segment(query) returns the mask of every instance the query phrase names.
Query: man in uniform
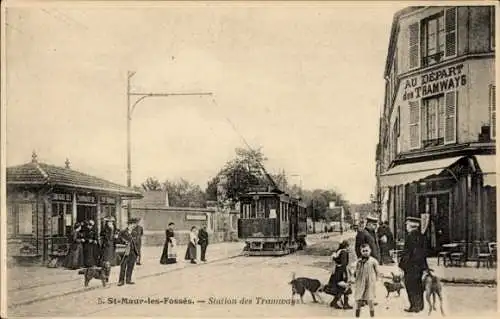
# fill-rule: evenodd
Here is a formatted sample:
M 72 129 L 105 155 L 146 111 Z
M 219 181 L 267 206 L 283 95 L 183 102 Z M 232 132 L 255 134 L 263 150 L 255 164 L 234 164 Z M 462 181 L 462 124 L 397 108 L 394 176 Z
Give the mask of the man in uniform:
M 125 252 L 120 264 L 120 270 L 118 286 L 124 285 L 124 283 L 129 284 L 136 284 L 132 280 L 132 274 L 139 252 L 137 248 L 137 233 L 135 229 L 137 225 L 138 220 L 134 218 L 130 218 L 128 221 L 128 225 L 126 229 L 120 232 L 118 239 L 121 242 L 127 245 L 125 251 Z
M 423 271 L 428 268 L 425 246 L 424 237 L 421 233 L 420 228 L 421 219 L 414 217 L 407 217 L 406 222 L 407 235 L 405 241 L 403 253 L 398 267 L 404 271 L 404 280 L 410 305 L 409 309 L 405 309 L 406 312 L 418 313 L 424 309 L 424 289 L 422 281 Z
M 361 258 L 360 247 L 364 244 L 368 244 L 371 249 L 371 256 L 380 262 L 380 252 L 375 231 L 378 221 L 375 217 L 368 216 L 366 219 L 366 226 L 363 225 L 363 223 L 360 223 L 357 234 L 355 244 L 355 250 L 357 258 Z

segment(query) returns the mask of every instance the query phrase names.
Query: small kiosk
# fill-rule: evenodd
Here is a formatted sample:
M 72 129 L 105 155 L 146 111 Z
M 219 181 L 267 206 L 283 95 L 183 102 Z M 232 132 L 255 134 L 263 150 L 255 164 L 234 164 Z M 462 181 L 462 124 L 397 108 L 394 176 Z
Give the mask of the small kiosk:
M 64 255 L 67 249 L 70 235 L 74 224 L 85 220 L 95 220 L 99 232 L 104 218 L 113 216 L 117 222 L 117 227 L 122 228 L 127 222 L 126 212 L 122 207 L 122 201 L 128 199 L 142 199 L 142 193 L 127 187 L 71 169 L 67 159 L 65 168 L 38 162 L 37 155 L 33 153 L 31 162 L 19 166 L 7 167 L 6 183 L 7 187 L 7 245 L 9 258 L 37 263 L 45 263 L 54 257 Z

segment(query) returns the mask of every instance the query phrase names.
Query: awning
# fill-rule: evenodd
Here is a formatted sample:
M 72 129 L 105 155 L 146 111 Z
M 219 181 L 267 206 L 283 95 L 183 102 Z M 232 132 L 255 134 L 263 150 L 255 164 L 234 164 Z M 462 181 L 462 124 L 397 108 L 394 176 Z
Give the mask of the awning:
M 451 157 L 449 158 L 413 163 L 398 165 L 389 170 L 380 176 L 380 187 L 388 187 L 398 185 L 402 185 L 416 181 L 432 175 L 438 174 L 442 172 L 442 170 L 447 168 L 463 157 Z
M 483 174 L 483 185 L 486 186 L 490 186 L 495 187 L 496 185 L 496 155 L 476 155 L 475 157 L 481 170 Z

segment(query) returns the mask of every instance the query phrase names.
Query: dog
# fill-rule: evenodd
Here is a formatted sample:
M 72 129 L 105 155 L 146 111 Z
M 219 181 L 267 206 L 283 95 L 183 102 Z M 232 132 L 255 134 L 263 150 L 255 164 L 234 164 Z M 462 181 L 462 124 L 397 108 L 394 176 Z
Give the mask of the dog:
M 305 295 L 306 290 L 309 291 L 313 299 L 313 302 L 316 303 L 318 302 L 316 296 L 322 302 L 323 302 L 322 298 L 318 293 L 324 290 L 324 286 L 319 280 L 305 277 L 301 277 L 297 278 L 295 277 L 295 273 L 292 274 L 292 279 L 289 283 L 292 287 L 292 306 L 295 302 L 294 297 L 297 293 L 300 297 L 302 305 L 304 303 L 303 299 L 304 293 Z
M 84 275 L 84 287 L 88 287 L 89 283 L 92 279 L 96 279 L 101 280 L 103 287 L 106 287 L 107 282 L 109 281 L 109 277 L 111 268 L 111 266 L 109 262 L 105 262 L 102 267 L 91 267 L 79 270 L 78 274 Z
M 442 285 L 440 279 L 434 274 L 432 269 L 427 269 L 424 273 L 423 278 L 423 282 L 425 294 L 426 299 L 429 305 L 429 309 L 428 314 L 429 316 L 431 314 L 432 310 L 436 311 L 436 306 L 435 308 L 436 300 L 436 295 L 439 299 L 440 303 L 440 310 L 442 315 L 444 316 L 442 292 Z M 431 300 L 431 295 L 432 297 L 432 303 Z
M 404 288 L 402 283 L 402 279 L 401 275 L 397 275 L 392 272 L 391 271 L 392 281 L 390 282 L 385 282 L 382 284 L 386 287 L 387 293 L 386 298 L 389 298 L 390 293 L 395 292 L 397 292 L 399 297 L 400 295 L 400 291 Z

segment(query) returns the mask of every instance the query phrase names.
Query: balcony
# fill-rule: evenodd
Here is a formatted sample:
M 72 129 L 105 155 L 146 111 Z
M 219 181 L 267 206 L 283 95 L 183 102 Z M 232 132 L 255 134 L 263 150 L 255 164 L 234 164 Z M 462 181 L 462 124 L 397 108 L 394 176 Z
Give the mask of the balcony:
M 442 59 L 444 55 L 444 51 L 434 54 L 422 57 L 422 66 L 425 67 L 435 64 L 439 63 Z

